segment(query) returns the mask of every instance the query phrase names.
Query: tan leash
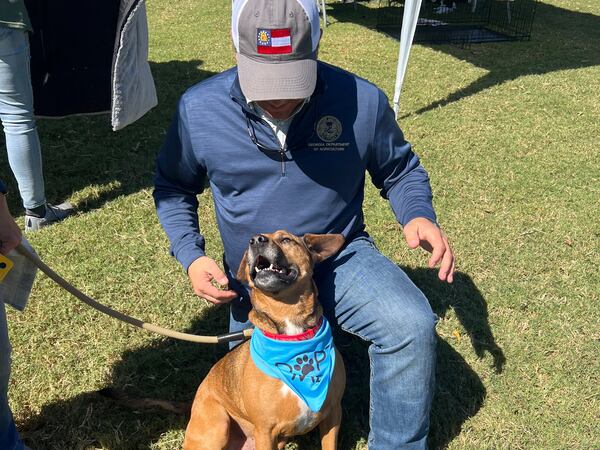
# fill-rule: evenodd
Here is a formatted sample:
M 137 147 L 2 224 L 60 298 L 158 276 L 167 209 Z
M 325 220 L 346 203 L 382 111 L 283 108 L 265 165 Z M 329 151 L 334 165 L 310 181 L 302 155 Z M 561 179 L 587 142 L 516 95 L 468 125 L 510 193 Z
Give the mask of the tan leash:
M 233 341 L 243 340 L 249 338 L 252 333 L 252 329 L 247 329 L 242 331 L 215 336 L 203 336 L 179 332 L 141 321 L 115 310 L 100 303 L 83 293 L 65 280 L 48 266 L 35 254 L 31 252 L 20 243 L 15 249 L 28 259 L 45 274 L 60 286 L 81 301 L 95 309 L 109 316 L 132 325 L 164 336 L 186 341 L 198 343 L 211 344 L 225 343 Z

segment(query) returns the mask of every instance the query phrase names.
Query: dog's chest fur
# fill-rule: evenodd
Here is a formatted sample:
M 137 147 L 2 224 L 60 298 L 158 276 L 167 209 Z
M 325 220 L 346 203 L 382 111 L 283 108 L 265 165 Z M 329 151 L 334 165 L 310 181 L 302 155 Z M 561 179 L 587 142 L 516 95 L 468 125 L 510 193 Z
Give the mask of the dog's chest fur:
M 247 341 L 228 354 L 225 359 L 230 359 L 226 392 L 222 393 L 223 397 L 228 398 L 228 408 L 234 417 L 244 419 L 248 417 L 259 417 L 264 420 L 272 421 L 268 426 L 277 429 L 279 435 L 289 437 L 306 433 L 316 426 L 322 418 L 322 411 L 315 413 L 282 381 L 268 376 L 258 369 L 250 356 L 249 346 Z M 236 398 L 242 398 L 241 404 L 232 400 Z
M 303 434 L 311 430 L 317 423 L 318 414 L 313 412 L 300 397 L 289 388 L 285 383 L 281 383 L 282 385 L 280 392 L 284 400 L 289 402 L 296 401 L 299 409 L 299 413 L 295 423 L 296 430 L 294 431 L 299 434 Z

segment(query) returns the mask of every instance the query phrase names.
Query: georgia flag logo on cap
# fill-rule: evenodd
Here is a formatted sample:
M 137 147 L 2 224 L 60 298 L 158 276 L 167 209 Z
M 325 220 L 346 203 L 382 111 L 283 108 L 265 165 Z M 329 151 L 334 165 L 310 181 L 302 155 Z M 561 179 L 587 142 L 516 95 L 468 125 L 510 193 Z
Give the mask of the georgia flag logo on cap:
M 292 53 L 291 37 L 290 28 L 282 29 L 271 29 L 259 28 L 257 31 L 257 52 L 260 54 L 288 54 Z

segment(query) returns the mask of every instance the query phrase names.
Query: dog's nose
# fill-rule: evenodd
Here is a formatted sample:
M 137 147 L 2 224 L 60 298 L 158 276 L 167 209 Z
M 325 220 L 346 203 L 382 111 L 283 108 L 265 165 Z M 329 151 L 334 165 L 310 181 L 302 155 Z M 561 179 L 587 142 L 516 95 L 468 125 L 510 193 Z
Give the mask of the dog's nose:
M 267 237 L 261 234 L 253 236 L 248 243 L 252 246 L 264 244 L 268 242 L 269 240 Z

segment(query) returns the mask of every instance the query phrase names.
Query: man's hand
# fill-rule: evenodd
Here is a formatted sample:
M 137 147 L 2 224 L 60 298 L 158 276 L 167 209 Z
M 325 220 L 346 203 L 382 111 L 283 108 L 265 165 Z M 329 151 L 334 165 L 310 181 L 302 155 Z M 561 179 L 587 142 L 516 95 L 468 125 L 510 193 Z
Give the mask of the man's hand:
M 216 305 L 228 303 L 237 297 L 237 293 L 231 290 L 224 290 L 216 288 L 212 283 L 213 280 L 220 285 L 227 289 L 228 279 L 224 273 L 220 269 L 214 260 L 206 256 L 202 256 L 194 261 L 188 268 L 188 275 L 191 281 L 195 294 Z
M 440 264 L 440 267 L 438 275 L 440 280 L 446 281 L 452 284 L 455 265 L 455 259 L 447 238 L 440 228 L 429 220 L 425 218 L 418 217 L 413 219 L 404 226 L 403 231 L 408 245 L 412 250 L 419 246 L 432 254 L 428 264 L 431 269 Z
M 10 214 L 4 195 L 0 194 L 0 253 L 7 254 L 21 243 L 21 231 Z

